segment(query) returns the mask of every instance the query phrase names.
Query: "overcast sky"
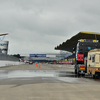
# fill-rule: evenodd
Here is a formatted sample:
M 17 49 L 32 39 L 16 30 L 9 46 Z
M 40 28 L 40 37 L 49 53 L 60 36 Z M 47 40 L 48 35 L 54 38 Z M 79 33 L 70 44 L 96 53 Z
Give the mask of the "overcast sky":
M 54 50 L 55 47 L 70 38 L 74 35 L 81 31 L 94 32 L 100 32 L 100 0 L 0 0 L 0 33 L 4 33 L 8 32 L 10 34 L 9 35 L 5 37 L 4 41 L 8 40 L 9 42 L 9 54 L 15 54 L 15 53 L 19 54 L 38 53 L 52 52 L 56 52 L 56 50 Z

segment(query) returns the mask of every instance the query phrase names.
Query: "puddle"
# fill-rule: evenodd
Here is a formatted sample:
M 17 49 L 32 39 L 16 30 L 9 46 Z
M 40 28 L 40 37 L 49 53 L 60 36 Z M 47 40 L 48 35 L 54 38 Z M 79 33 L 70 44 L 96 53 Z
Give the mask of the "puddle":
M 97 81 L 85 78 L 79 77 L 79 78 L 73 73 L 75 72 L 66 71 L 62 71 L 46 70 L 0 70 L 0 85 L 3 84 L 29 84 L 44 83 L 61 83 L 66 82 L 64 83 L 79 84 L 99 84 L 100 82 L 100 81 Z
M 75 76 L 73 72 L 61 71 L 53 71 L 49 70 L 51 71 L 45 70 L 0 70 L 0 79 L 5 78 L 17 78 L 30 77 L 71 77 L 69 76 L 74 77 Z

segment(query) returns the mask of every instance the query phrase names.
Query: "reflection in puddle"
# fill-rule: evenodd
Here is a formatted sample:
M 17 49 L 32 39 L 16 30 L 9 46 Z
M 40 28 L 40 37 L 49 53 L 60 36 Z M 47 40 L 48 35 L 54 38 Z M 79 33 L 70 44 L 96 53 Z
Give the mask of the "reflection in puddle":
M 81 84 L 100 84 L 100 82 L 98 81 L 93 80 L 85 78 L 77 77 L 76 76 L 74 73 L 74 72 L 65 71 L 61 71 L 47 70 L 0 70 L 0 85 L 3 84 L 31 84 L 35 83 L 33 84 L 40 83 L 61 83 L 65 82 L 66 83 Z
M 3 78 L 16 78 L 29 77 L 66 77 L 68 74 L 68 76 L 73 75 L 75 74 L 71 72 L 61 71 L 53 71 L 49 70 L 51 71 L 43 70 L 0 70 L 0 79 Z

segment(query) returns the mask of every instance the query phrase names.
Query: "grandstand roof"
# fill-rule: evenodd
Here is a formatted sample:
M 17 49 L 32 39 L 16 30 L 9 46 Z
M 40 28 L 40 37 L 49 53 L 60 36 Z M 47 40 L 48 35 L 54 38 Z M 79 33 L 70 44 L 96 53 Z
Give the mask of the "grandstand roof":
M 98 41 L 99 40 L 100 42 L 100 33 L 94 32 L 79 32 L 79 33 L 70 38 L 71 39 L 66 40 L 66 42 L 64 42 L 56 47 L 55 46 L 55 50 L 64 50 L 72 52 L 73 50 L 73 48 L 75 48 L 77 43 L 79 39 L 95 39 L 95 34 Z

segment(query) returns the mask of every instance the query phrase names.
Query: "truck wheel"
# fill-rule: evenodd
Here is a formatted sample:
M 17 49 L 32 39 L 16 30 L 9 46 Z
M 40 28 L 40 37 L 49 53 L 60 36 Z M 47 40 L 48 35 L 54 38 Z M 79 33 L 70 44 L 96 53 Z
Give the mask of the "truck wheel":
M 95 75 L 93 75 L 93 79 L 95 79 Z
M 85 77 L 85 74 L 82 74 L 82 77 Z
M 80 73 L 78 72 L 77 71 L 77 76 L 80 77 Z
M 99 77 L 98 73 L 95 73 L 95 79 L 99 79 Z
M 98 75 L 93 75 L 93 79 L 98 79 L 99 78 Z

